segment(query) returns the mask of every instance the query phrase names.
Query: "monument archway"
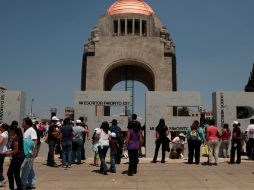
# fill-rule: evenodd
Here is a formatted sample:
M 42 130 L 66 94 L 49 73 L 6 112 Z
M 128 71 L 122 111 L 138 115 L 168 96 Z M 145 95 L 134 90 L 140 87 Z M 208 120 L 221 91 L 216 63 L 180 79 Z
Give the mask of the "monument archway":
M 125 83 L 123 84 L 125 88 L 125 91 L 129 91 L 130 93 L 131 101 L 129 105 L 125 107 L 125 115 L 130 115 L 135 112 L 134 111 L 134 94 L 138 94 L 136 93 L 137 89 L 133 87 L 135 81 L 142 83 L 148 90 L 149 91 L 154 91 L 155 89 L 155 75 L 153 70 L 149 67 L 147 63 L 143 63 L 140 61 L 126 59 L 128 60 L 122 60 L 112 64 L 106 69 L 104 77 L 104 91 L 111 91 L 114 86 L 120 82 L 124 81 Z M 104 115 L 106 116 L 110 116 L 111 112 L 110 107 L 105 107 L 104 110 Z
M 150 68 L 145 64 L 141 62 L 133 60 L 123 60 L 125 61 L 120 61 L 111 65 L 110 66 L 105 72 L 104 79 L 104 90 L 107 91 L 111 91 L 114 85 L 122 81 L 131 80 L 138 81 L 142 83 L 147 87 L 149 91 L 154 91 L 155 89 L 155 80 L 154 73 L 151 68 Z

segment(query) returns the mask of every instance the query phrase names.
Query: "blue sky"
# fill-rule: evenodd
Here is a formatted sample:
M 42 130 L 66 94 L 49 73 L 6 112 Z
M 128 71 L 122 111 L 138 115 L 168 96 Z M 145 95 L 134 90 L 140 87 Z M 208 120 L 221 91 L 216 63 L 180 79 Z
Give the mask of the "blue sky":
M 42 117 L 49 118 L 49 109 L 56 106 L 59 111 L 59 116 L 63 118 L 63 111 L 65 106 L 74 106 L 74 91 L 80 90 L 81 70 L 83 45 L 90 36 L 91 29 L 97 24 L 99 18 L 115 0 L 33 0 L 0 0 L 0 83 L 11 90 L 22 90 L 26 92 L 27 102 L 27 111 L 29 110 L 31 99 L 34 98 L 33 108 L 35 113 Z M 202 96 L 202 104 L 211 109 L 211 94 L 215 91 L 242 91 L 248 79 L 254 60 L 254 10 L 254 0 L 248 0 L 206 0 L 146 0 L 167 27 L 176 46 L 178 83 L 178 90 L 183 91 L 200 91 Z M 143 99 L 144 87 L 138 98 Z

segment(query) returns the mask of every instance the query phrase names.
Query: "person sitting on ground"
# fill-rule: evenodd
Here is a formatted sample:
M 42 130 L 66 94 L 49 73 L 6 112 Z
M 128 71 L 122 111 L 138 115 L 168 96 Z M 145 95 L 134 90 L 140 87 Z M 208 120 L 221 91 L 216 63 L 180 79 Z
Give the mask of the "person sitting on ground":
M 175 159 L 183 158 L 184 145 L 185 135 L 182 133 L 179 134 L 179 135 L 172 140 L 172 146 L 170 156 L 170 158 Z

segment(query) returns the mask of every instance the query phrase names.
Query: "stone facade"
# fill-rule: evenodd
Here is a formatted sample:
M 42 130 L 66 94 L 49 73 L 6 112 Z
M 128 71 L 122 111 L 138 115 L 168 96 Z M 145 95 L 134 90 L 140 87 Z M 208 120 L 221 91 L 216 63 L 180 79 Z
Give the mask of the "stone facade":
M 195 119 L 199 121 L 200 117 L 177 117 L 171 116 L 170 111 L 172 107 L 180 107 L 184 106 L 189 107 L 194 107 L 198 108 L 201 104 L 201 98 L 200 93 L 196 92 L 167 92 L 147 92 L 146 95 L 146 152 L 146 157 L 153 157 L 154 152 L 155 148 L 155 129 L 158 124 L 160 119 L 164 118 L 167 126 L 184 132 L 186 128 L 190 126 Z
M 219 128 L 221 128 L 222 127 L 224 123 L 228 123 L 231 129 L 232 129 L 232 122 L 236 120 L 240 122 L 242 131 L 244 132 L 249 124 L 250 119 L 254 118 L 254 93 L 250 92 L 214 92 L 213 95 L 213 112 Z M 245 107 L 248 113 L 245 118 L 237 118 L 237 107 Z
M 85 45 L 83 60 L 82 71 L 81 90 L 102 91 L 110 91 L 114 84 L 126 79 L 126 67 L 131 68 L 134 72 L 134 79 L 143 83 L 147 86 L 150 91 L 177 91 L 176 78 L 176 69 L 175 46 L 165 26 L 162 25 L 158 17 L 153 14 L 149 16 L 140 14 L 121 14 L 113 15 L 105 14 L 99 21 L 98 25 L 91 31 L 91 37 Z
M 25 96 L 24 92 L 20 91 L 14 91 L 4 90 L 0 90 L 0 122 L 4 122 L 8 124 L 9 124 L 14 120 L 18 121 L 21 125 L 23 119 L 25 115 Z

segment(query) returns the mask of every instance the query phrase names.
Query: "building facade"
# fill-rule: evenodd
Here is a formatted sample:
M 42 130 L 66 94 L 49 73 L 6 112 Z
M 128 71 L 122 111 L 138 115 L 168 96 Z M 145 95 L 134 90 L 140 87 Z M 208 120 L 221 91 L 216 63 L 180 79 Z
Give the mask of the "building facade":
M 106 13 L 100 19 L 98 23 L 91 32 L 91 36 L 85 44 L 84 49 L 82 69 L 81 91 L 111 91 L 114 85 L 121 81 L 130 80 L 138 81 L 144 84 L 151 91 L 176 91 L 177 89 L 175 46 L 165 26 L 163 26 L 159 18 L 148 4 L 141 0 L 119 0 L 110 6 Z

